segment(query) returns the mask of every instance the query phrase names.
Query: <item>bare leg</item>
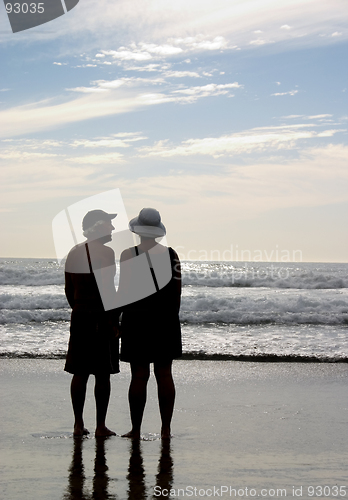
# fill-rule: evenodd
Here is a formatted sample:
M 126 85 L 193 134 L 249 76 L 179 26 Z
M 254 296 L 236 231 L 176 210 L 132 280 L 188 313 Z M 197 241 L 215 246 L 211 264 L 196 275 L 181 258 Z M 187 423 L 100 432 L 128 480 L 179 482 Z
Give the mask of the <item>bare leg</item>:
M 171 421 L 174 407 L 175 395 L 175 388 L 171 370 L 172 361 L 165 363 L 154 363 L 154 370 L 158 388 L 158 396 L 160 412 L 162 422 L 161 435 L 161 439 L 169 439 L 171 436 L 170 429 L 171 431 Z
M 106 417 L 109 401 L 111 388 L 110 383 L 110 374 L 105 374 L 101 375 L 99 374 L 95 376 L 95 387 L 94 391 L 96 404 L 96 420 L 97 422 L 95 434 L 96 437 L 104 437 L 109 436 L 116 435 L 116 433 L 108 429 L 105 424 Z
M 84 426 L 83 416 L 83 412 L 85 400 L 87 383 L 89 375 L 78 375 L 74 374 L 71 383 L 71 396 L 74 415 L 75 419 L 74 428 L 74 436 L 82 436 L 88 434 L 89 432 Z
M 150 372 L 149 364 L 143 364 L 131 363 L 132 378 L 128 393 L 132 426 L 132 430 L 122 436 L 138 439 L 140 438 L 140 432 L 144 409 L 145 408 L 146 400 L 147 383 L 149 378 Z

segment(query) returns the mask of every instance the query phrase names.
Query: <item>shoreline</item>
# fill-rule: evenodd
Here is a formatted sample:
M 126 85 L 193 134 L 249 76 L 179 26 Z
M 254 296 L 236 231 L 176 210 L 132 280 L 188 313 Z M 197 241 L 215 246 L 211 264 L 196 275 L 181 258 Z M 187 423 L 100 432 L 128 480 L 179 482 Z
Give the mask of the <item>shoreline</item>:
M 348 363 L 348 357 L 337 358 L 308 356 L 284 355 L 269 354 L 261 355 L 235 355 L 215 353 L 211 354 L 191 352 L 192 353 L 184 353 L 181 357 L 176 359 L 176 361 L 189 361 L 193 360 L 200 361 L 237 361 L 242 362 L 265 363 L 330 363 L 338 364 L 343 363 Z M 14 359 L 29 360 L 33 359 L 48 360 L 65 360 L 66 356 L 66 353 L 53 355 L 39 354 L 33 354 L 25 353 L 21 354 L 15 353 L 0 353 L 0 359 Z

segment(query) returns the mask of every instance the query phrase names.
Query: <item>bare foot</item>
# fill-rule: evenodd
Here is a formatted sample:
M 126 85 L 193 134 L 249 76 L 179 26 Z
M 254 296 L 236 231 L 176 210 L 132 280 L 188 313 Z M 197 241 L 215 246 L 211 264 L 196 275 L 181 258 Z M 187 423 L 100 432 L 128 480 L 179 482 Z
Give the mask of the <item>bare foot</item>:
M 170 428 L 162 428 L 161 433 L 161 438 L 162 440 L 169 439 L 173 436 L 171 436 Z
M 75 425 L 73 435 L 76 437 L 80 437 L 86 435 L 90 434 L 89 433 L 88 429 L 82 426 L 82 427 L 78 425 Z
M 99 428 L 98 426 L 95 432 L 95 437 L 101 437 L 116 436 L 116 432 L 112 431 L 105 426 L 100 426 Z
M 132 430 L 127 433 L 121 436 L 122 437 L 124 437 L 134 439 L 140 439 L 140 431 L 134 431 Z

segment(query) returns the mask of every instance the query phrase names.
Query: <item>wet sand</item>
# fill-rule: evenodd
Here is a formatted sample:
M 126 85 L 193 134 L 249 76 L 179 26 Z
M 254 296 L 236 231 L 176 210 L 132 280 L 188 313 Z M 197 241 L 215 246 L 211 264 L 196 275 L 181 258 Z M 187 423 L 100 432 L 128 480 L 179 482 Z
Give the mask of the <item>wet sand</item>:
M 112 390 L 107 425 L 119 435 L 105 440 L 94 439 L 93 434 L 83 439 L 72 439 L 72 413 L 69 393 L 70 375 L 63 372 L 63 360 L 1 359 L 1 475 L 0 496 L 9 500 L 100 499 L 139 500 L 151 498 L 173 498 L 240 498 L 244 496 L 260 496 L 264 498 L 298 497 L 307 498 L 318 497 L 341 498 L 345 496 L 340 486 L 347 486 L 348 454 L 348 409 L 347 392 L 348 364 L 338 363 L 260 363 L 225 361 L 175 361 L 174 371 L 177 393 L 172 430 L 174 436 L 169 445 L 162 446 L 159 438 L 160 422 L 157 405 L 156 388 L 152 375 L 149 387 L 143 427 L 143 439 L 137 444 L 119 436 L 130 429 L 127 394 L 130 375 L 128 364 L 121 364 L 121 374 L 112 376 Z M 85 425 L 93 432 L 94 425 L 93 376 L 89 383 L 85 414 Z M 166 494 L 172 488 L 172 495 Z

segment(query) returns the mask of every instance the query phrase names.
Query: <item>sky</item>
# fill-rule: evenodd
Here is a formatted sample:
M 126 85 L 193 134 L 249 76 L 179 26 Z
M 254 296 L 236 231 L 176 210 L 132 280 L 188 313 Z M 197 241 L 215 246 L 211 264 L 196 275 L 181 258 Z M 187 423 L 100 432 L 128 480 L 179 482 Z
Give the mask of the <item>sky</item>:
M 159 209 L 167 231 L 167 243 L 178 250 L 181 259 L 334 262 L 347 262 L 348 248 L 347 220 L 348 206 L 347 84 L 348 12 L 346 0 L 214 0 L 192 1 L 144 0 L 81 0 L 70 12 L 46 24 L 13 34 L 4 5 L 0 3 L 0 36 L 2 69 L 0 77 L 0 141 L 1 199 L 0 214 L 1 240 L 0 257 L 55 258 L 51 220 L 65 208 L 86 198 L 113 189 L 119 189 L 129 218 L 135 217 L 144 206 Z

